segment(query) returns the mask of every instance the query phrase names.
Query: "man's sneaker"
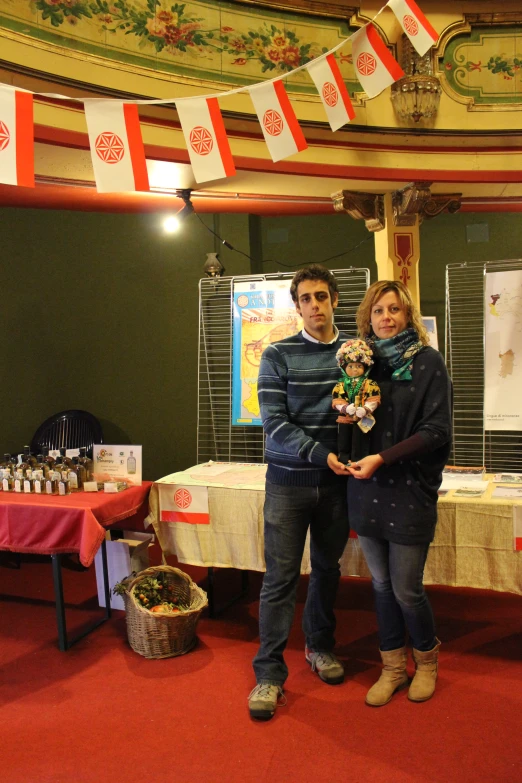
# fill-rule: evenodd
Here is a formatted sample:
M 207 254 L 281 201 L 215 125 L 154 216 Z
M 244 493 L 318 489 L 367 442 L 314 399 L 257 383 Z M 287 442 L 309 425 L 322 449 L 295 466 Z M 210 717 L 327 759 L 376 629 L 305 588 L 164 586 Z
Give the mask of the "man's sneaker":
M 277 685 L 268 683 L 261 683 L 256 685 L 249 695 L 248 700 L 249 713 L 251 717 L 260 720 L 268 720 L 272 718 L 275 712 L 280 696 L 282 699 L 281 705 L 287 704 L 281 687 Z
M 328 684 L 341 684 L 344 680 L 344 668 L 342 664 L 335 655 L 329 652 L 317 652 L 307 647 L 305 647 L 305 655 L 306 659 L 311 665 L 312 670 L 317 672 L 321 680 Z

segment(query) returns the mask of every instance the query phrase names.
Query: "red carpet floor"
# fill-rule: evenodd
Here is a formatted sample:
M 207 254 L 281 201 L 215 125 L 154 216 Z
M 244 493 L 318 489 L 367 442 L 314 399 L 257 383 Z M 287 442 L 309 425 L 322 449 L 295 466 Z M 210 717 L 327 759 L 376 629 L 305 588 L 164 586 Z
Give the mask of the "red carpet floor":
M 272 722 L 252 723 L 247 712 L 247 696 L 254 683 L 250 663 L 256 649 L 259 574 L 251 574 L 250 596 L 211 621 L 204 614 L 198 627 L 199 645 L 185 657 L 153 661 L 138 656 L 127 645 L 124 613 L 119 613 L 64 654 L 57 649 L 50 560 L 24 556 L 21 570 L 12 569 L 12 556 L 0 552 L 0 724 L 1 776 L 4 783 L 132 783 L 136 781 L 247 782 L 438 783 L 520 783 L 522 776 L 522 599 L 518 596 L 481 591 L 429 588 L 443 645 L 437 694 L 430 702 L 413 705 L 402 691 L 386 706 L 375 710 L 364 705 L 365 692 L 378 675 L 378 652 L 370 585 L 367 580 L 343 579 L 338 598 L 338 653 L 346 661 L 347 675 L 344 685 L 332 687 L 321 683 L 304 660 L 300 618 L 308 580 L 301 580 L 297 617 L 286 654 L 291 673 L 286 688 L 287 706 L 279 708 Z M 75 631 L 98 612 L 93 571 L 84 572 L 63 569 L 69 629 Z M 217 572 L 216 589 L 223 599 L 240 584 L 238 573 Z

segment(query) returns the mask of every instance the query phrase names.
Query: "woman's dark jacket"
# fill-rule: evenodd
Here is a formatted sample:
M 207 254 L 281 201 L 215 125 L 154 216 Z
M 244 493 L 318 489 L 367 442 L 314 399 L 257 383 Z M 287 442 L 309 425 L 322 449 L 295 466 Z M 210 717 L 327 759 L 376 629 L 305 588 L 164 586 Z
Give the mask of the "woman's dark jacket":
M 424 347 L 412 360 L 412 381 L 391 380 L 392 370 L 377 358 L 370 374 L 381 388 L 381 404 L 374 414 L 377 423 L 368 434 L 370 440 L 368 453 L 381 455 L 384 463 L 369 480 L 360 480 L 350 477 L 348 481 L 348 499 L 350 526 L 360 535 L 381 538 L 400 544 L 428 543 L 433 539 L 437 517 L 437 501 L 442 471 L 449 457 L 451 441 L 452 387 L 443 358 L 439 352 L 430 347 Z

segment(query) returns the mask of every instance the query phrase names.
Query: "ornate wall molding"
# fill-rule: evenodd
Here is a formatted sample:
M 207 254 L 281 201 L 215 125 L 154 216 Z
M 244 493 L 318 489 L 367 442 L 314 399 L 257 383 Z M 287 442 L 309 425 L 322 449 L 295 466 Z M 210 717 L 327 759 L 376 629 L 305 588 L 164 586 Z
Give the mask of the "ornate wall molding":
M 394 226 L 414 226 L 418 217 L 420 223 L 425 219 L 431 219 L 445 212 L 452 214 L 460 209 L 462 201 L 462 193 L 442 194 L 432 194 L 430 188 L 432 183 L 427 181 L 411 182 L 403 188 L 392 192 L 392 202 L 393 222 Z M 344 190 L 331 194 L 335 211 L 344 211 L 355 219 L 364 219 L 367 229 L 371 232 L 379 231 L 385 228 L 384 195 Z
M 376 194 L 344 190 L 332 194 L 332 198 L 335 211 L 346 211 L 353 219 L 364 219 L 367 229 L 371 232 L 382 230 L 385 226 L 384 217 L 384 203 L 382 194 Z
M 442 35 L 434 55 L 437 75 L 440 79 L 443 89 L 452 100 L 467 107 L 468 111 L 496 112 L 501 111 L 520 111 L 522 107 L 522 55 L 520 51 L 522 40 L 522 10 L 515 12 L 465 14 L 462 20 L 449 26 Z
M 293 13 L 308 14 L 314 16 L 339 18 L 347 20 L 359 11 L 359 6 L 350 5 L 342 0 L 327 0 L 324 2 L 321 0 L 287 0 L 287 2 L 278 2 L 275 0 L 230 0 L 240 5 L 245 5 L 267 7 L 276 10 Z

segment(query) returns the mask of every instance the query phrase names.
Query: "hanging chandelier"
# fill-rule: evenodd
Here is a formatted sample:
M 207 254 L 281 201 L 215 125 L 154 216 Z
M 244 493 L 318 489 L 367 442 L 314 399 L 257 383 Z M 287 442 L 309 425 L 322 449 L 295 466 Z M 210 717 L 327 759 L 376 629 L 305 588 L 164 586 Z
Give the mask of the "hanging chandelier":
M 391 96 L 395 111 L 400 119 L 409 124 L 423 120 L 432 119 L 437 113 L 442 89 L 439 79 L 433 75 L 432 61 L 430 51 L 421 57 L 415 50 L 407 37 L 402 35 L 402 52 L 401 63 L 405 76 L 391 85 Z

